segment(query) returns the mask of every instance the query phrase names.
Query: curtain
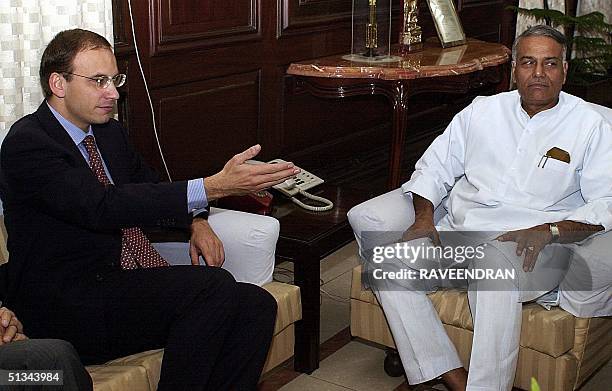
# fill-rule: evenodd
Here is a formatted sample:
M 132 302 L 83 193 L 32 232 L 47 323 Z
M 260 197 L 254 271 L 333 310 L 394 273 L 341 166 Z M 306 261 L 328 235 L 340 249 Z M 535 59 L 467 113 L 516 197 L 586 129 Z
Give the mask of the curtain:
M 25 115 L 34 112 L 43 100 L 43 96 L 38 76 L 40 59 L 48 42 L 60 31 L 77 27 L 94 31 L 104 36 L 113 44 L 112 19 L 112 0 L 0 0 L 0 143 L 4 138 L 7 131 L 14 122 Z
M 612 21 L 612 1 L 608 0 L 578 0 L 577 11 L 578 16 L 597 11 L 601 12 L 605 16 L 605 20 L 610 24 Z M 517 20 L 516 37 L 530 26 L 535 24 L 534 18 L 528 18 L 519 14 Z M 519 0 L 519 6 L 523 8 L 543 8 L 544 0 Z M 548 0 L 549 8 L 564 12 L 565 0 Z
M 517 18 L 516 36 L 520 35 L 524 31 L 531 26 L 538 24 L 533 17 L 527 17 L 523 15 L 519 14 Z M 519 7 L 530 9 L 535 8 L 543 8 L 544 0 L 519 0 Z M 548 4 L 550 9 L 558 10 L 559 11 L 564 12 L 565 2 L 564 0 L 548 0 Z
M 612 23 L 612 1 L 608 0 L 578 0 L 577 15 L 583 15 L 591 12 L 598 11 L 605 15 L 605 19 L 608 23 Z

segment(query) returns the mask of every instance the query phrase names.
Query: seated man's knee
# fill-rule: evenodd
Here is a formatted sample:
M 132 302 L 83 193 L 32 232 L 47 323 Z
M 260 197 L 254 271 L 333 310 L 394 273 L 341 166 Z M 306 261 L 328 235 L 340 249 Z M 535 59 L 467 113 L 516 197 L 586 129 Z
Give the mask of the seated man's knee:
M 31 339 L 12 343 L 7 345 L 6 352 L 14 355 L 14 359 L 18 359 L 21 363 L 16 363 L 20 368 L 27 369 L 61 369 L 64 363 L 71 362 L 80 362 L 78 354 L 72 345 L 67 341 L 56 339 Z
M 267 311 L 272 314 L 273 314 L 275 318 L 278 310 L 278 304 L 276 300 L 273 295 L 266 290 L 264 289 L 260 289 L 260 293 L 261 297 L 260 300 L 262 304 L 262 307 L 266 309 L 266 311 Z
M 266 317 L 271 317 L 275 319 L 277 314 L 278 306 L 277 302 L 273 295 L 265 289 L 252 284 L 244 283 L 238 283 L 238 290 L 246 306 L 249 308 L 255 309 Z
M 71 343 L 67 341 L 58 339 L 42 339 L 41 342 L 45 345 L 48 350 L 61 357 L 79 357 L 75 349 Z
M 380 211 L 377 207 L 377 203 L 373 200 L 369 200 L 355 206 L 348 211 L 347 215 L 349 223 L 354 231 L 358 232 L 377 229 L 384 222 L 379 213 Z
M 235 290 L 236 281 L 232 273 L 220 267 L 199 267 L 177 266 L 180 267 L 187 268 L 188 272 L 182 273 L 180 276 L 181 285 L 186 288 L 185 292 L 187 292 L 193 289 L 200 289 L 202 286 L 207 287 L 214 287 L 218 290 L 227 291 Z
M 352 208 L 348 213 L 348 219 L 351 226 L 356 233 L 367 231 L 403 231 L 411 225 L 414 219 L 414 210 L 412 204 L 411 199 L 404 194 L 401 189 L 397 189 L 364 202 Z
M 213 273 L 213 278 L 217 281 L 225 284 L 229 284 L 231 285 L 235 283 L 236 281 L 233 275 L 228 271 L 222 268 L 218 267 L 209 267 L 205 269 L 207 273 Z

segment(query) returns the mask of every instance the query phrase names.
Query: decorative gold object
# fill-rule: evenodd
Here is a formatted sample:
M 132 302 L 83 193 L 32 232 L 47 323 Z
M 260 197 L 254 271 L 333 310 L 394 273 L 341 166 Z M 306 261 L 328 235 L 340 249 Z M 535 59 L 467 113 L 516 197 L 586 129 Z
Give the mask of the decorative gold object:
M 366 51 L 365 55 L 369 57 L 375 56 L 375 50 L 378 46 L 377 36 L 378 32 L 377 20 L 376 15 L 376 0 L 369 0 L 369 13 L 368 22 L 366 26 L 366 34 L 365 41 Z
M 422 32 L 421 28 L 418 24 L 418 0 L 404 0 L 403 5 L 403 17 L 402 30 L 400 33 L 400 37 L 401 51 L 405 53 L 420 50 L 424 47 L 421 38 Z

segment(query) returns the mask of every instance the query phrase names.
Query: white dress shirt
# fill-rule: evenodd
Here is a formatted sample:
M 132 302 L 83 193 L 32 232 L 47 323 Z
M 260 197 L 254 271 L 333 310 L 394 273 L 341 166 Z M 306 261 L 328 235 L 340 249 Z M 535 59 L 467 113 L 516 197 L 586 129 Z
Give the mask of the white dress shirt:
M 455 116 L 443 134 L 436 139 L 417 163 L 411 179 L 402 186 L 403 191 L 419 194 L 437 206 L 446 198 L 443 205 L 449 213 L 437 224 L 441 230 L 485 231 L 506 231 L 526 228 L 545 223 L 568 220 L 595 225 L 602 225 L 606 231 L 612 229 L 612 125 L 583 99 L 561 92 L 558 104 L 552 108 L 538 113 L 530 118 L 521 106 L 518 91 L 512 91 L 488 97 L 478 97 L 467 107 Z M 545 156 L 554 146 L 569 153 L 570 163 Z

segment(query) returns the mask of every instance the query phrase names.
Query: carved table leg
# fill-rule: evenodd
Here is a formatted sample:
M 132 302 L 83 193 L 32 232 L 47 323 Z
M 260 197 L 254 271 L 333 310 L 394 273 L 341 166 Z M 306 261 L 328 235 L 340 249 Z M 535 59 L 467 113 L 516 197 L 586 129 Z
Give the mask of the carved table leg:
M 386 97 L 391 101 L 393 111 L 392 132 L 392 137 L 390 149 L 390 154 L 388 186 L 388 190 L 392 190 L 398 187 L 401 183 L 401 169 L 406 129 L 407 125 L 408 98 L 406 92 L 406 81 L 396 81 Z

